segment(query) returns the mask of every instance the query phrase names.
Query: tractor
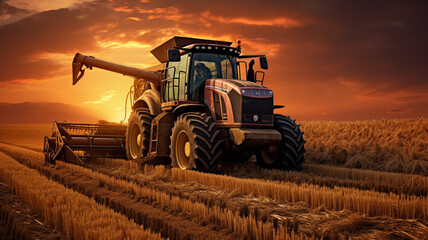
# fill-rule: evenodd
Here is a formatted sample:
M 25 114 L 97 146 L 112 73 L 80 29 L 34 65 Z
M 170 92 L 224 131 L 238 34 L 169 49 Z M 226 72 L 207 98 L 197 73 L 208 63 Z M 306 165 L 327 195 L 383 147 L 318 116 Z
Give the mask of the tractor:
M 73 86 L 83 77 L 86 69 L 99 68 L 134 77 L 134 83 L 127 96 L 132 108 L 127 125 L 54 123 L 52 135 L 45 138 L 44 150 L 46 161 L 53 163 L 58 160 L 84 165 L 87 158 L 125 158 L 143 163 L 170 162 L 172 166 L 185 170 L 190 169 L 206 172 L 214 172 L 222 161 L 245 161 L 255 154 L 257 163 L 262 167 L 286 170 L 300 170 L 304 161 L 305 143 L 300 127 L 291 117 L 274 114 L 274 110 L 284 107 L 273 103 L 273 91 L 263 85 L 265 72 L 269 68 L 265 55 L 242 55 L 240 41 L 235 48 L 231 42 L 175 36 L 150 52 L 161 62 L 158 66 L 146 70 L 112 63 L 78 53 L 74 57 L 72 65 L 73 77 Z M 261 71 L 253 71 L 254 60 L 247 64 L 251 58 L 259 63 Z

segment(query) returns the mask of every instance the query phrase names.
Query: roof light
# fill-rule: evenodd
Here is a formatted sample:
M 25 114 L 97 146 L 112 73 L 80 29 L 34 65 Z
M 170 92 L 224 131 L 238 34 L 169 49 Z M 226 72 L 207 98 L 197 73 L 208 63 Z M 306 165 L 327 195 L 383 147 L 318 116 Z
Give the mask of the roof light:
M 207 47 L 203 46 L 202 45 L 201 49 L 205 49 Z
M 231 52 L 233 52 L 233 49 L 231 48 L 228 50 Z
M 199 46 L 195 46 L 195 49 L 199 49 Z
M 210 46 L 208 46 L 207 49 L 211 50 L 213 48 Z

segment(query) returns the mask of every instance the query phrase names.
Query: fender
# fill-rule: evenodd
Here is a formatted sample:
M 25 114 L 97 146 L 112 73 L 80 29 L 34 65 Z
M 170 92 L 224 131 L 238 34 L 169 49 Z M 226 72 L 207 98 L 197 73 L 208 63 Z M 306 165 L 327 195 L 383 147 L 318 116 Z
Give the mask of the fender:
M 207 106 L 204 104 L 183 104 L 178 106 L 171 112 L 176 116 L 183 114 L 181 113 L 188 112 L 194 112 L 196 111 L 201 112 L 205 112 L 210 114 L 211 115 L 210 111 L 209 111 Z
M 158 115 L 162 112 L 161 108 L 160 97 L 160 92 L 152 89 L 148 89 L 150 90 L 147 90 L 137 99 L 132 108 L 134 110 L 138 108 L 144 108 L 142 107 L 149 108 L 149 110 L 151 115 Z

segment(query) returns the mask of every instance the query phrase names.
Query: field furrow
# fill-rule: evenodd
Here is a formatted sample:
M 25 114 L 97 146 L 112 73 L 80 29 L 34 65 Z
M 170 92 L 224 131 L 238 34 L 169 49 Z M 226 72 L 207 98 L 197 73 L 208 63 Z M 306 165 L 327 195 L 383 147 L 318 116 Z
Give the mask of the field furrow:
M 302 199 L 286 200 L 272 193 L 258 190 L 258 186 L 278 188 L 278 185 L 289 184 L 270 181 L 244 179 L 172 169 L 168 169 L 162 166 L 156 167 L 146 167 L 140 171 L 132 163 L 122 160 L 113 160 L 97 162 L 87 165 L 102 174 L 76 166 L 59 162 L 55 168 L 41 164 L 44 157 L 39 153 L 8 146 L 1 145 L 0 149 L 49 176 L 87 195 L 92 196 L 99 201 L 119 211 L 138 222 L 139 215 L 138 210 L 130 208 L 134 202 L 130 201 L 123 203 L 120 197 L 126 196 L 131 199 L 138 199 L 137 207 L 142 201 L 156 209 L 160 208 L 169 215 L 182 216 L 184 212 L 190 211 L 188 218 L 196 222 L 198 226 L 217 226 L 219 233 L 223 233 L 225 237 L 240 237 L 267 234 L 263 229 L 275 229 L 277 234 L 280 229 L 284 235 L 286 231 L 294 230 L 309 236 L 324 237 L 337 231 L 331 226 L 341 223 L 346 230 L 346 223 L 350 225 L 365 221 L 380 222 L 387 222 L 396 229 L 416 235 L 423 231 L 423 227 L 416 231 L 409 227 L 413 221 L 395 219 L 384 217 L 375 217 L 371 218 L 353 214 L 347 207 L 335 211 L 329 210 L 327 206 L 298 202 Z M 253 232 L 243 229 L 238 229 L 241 225 L 233 224 L 234 220 L 251 226 L 252 222 L 261 222 L 252 226 Z M 163 229 L 163 236 L 171 237 L 167 229 Z M 196 211 L 192 213 L 191 209 L 203 208 L 207 211 Z M 366 234 L 375 234 L 372 229 L 367 229 Z M 247 189 L 247 184 L 252 184 L 252 192 Z M 223 218 L 233 219 L 222 224 Z M 382 198 L 387 198 L 391 195 L 380 194 Z M 306 186 L 291 185 L 301 189 Z M 407 201 L 405 199 L 398 199 L 398 203 Z M 171 228 L 175 234 L 179 234 L 175 228 Z M 226 234 L 225 231 L 232 231 L 234 234 Z M 106 179 L 107 175 L 116 177 Z M 85 187 L 89 182 L 92 187 Z M 99 194 L 93 189 L 100 189 Z M 426 208 L 426 199 L 418 199 L 424 201 Z M 378 213 L 373 216 L 386 215 Z M 166 224 L 162 221 L 157 225 Z M 357 190 L 347 189 L 351 192 Z M 148 196 L 159 196 L 158 198 Z M 414 203 L 410 201 L 408 205 Z
M 299 184 L 305 183 L 333 188 L 338 186 L 342 187 L 355 188 L 362 190 L 374 190 L 379 192 L 421 196 L 427 196 L 428 192 L 428 177 L 424 176 L 399 173 L 383 172 L 379 171 L 358 169 L 307 163 L 303 165 L 303 172 L 284 171 L 272 169 L 265 169 L 258 166 L 253 162 L 244 162 L 246 163 L 229 164 L 222 169 L 222 173 L 228 175 L 241 178 L 250 178 L 289 182 L 293 182 Z
M 354 188 L 362 190 L 373 190 L 379 192 L 412 195 L 424 197 L 428 195 L 428 176 L 388 172 L 324 165 L 320 164 L 307 163 L 303 164 L 303 172 L 285 171 L 262 168 L 256 165 L 253 158 L 253 161 L 242 163 L 226 163 L 219 173 L 240 178 L 252 178 L 277 181 L 292 182 L 299 184 L 305 183 L 333 188 L 338 187 Z M 98 162 L 95 158 L 88 166 L 94 170 L 98 170 L 106 167 L 106 163 L 111 167 L 111 162 L 120 161 L 119 159 L 104 159 Z M 31 147 L 18 145 L 10 143 L 2 142 L 7 145 L 11 145 L 35 151 L 41 152 L 41 149 L 35 149 Z M 119 167 L 123 164 L 127 167 L 130 163 L 125 160 L 124 163 L 113 163 L 114 167 Z M 125 168 L 129 170 L 137 169 L 136 165 L 132 165 L 132 168 Z
M 278 225 L 273 228 L 273 222 L 264 222 L 256 220 L 254 216 L 240 216 L 239 212 L 234 212 L 228 209 L 223 209 L 217 206 L 209 206 L 161 192 L 151 188 L 141 187 L 133 183 L 115 179 L 82 167 L 60 162 L 57 162 L 56 166 L 43 164 L 43 156 L 39 153 L 28 151 L 25 156 L 19 155 L 13 156 L 22 163 L 37 170 L 52 179 L 83 194 L 88 196 L 105 205 L 131 218 L 136 222 L 160 233 L 164 236 L 174 239 L 219 239 L 256 237 L 267 239 L 279 239 L 287 235 L 288 225 Z M 5 151 L 9 154 L 14 155 L 11 151 Z
M 23 165 L 4 153 L 0 153 L 0 181 L 4 182 L 10 186 L 22 200 L 39 213 L 49 222 L 71 239 L 161 239 L 160 235 L 144 229 L 120 214 L 115 213 L 113 210 L 105 208 L 95 202 L 95 201 L 73 191 L 40 175 L 37 171 L 29 168 Z
M 39 239 L 54 240 L 67 239 L 64 235 L 56 230 L 48 223 L 41 218 L 40 215 L 33 211 L 16 196 L 8 186 L 0 181 L 0 239 Z

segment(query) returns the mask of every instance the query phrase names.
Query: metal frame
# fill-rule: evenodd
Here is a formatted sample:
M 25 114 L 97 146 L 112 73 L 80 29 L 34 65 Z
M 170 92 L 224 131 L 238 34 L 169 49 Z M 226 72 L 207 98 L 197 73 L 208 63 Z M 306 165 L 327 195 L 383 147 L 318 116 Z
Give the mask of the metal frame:
M 122 125 L 91 124 L 69 123 L 60 123 L 54 122 L 52 130 L 52 134 L 51 138 L 45 137 L 45 142 L 44 151 L 46 161 L 53 163 L 59 159 L 63 159 L 64 161 L 80 165 L 84 165 L 84 159 L 95 158 L 126 158 L 125 144 L 126 126 Z

